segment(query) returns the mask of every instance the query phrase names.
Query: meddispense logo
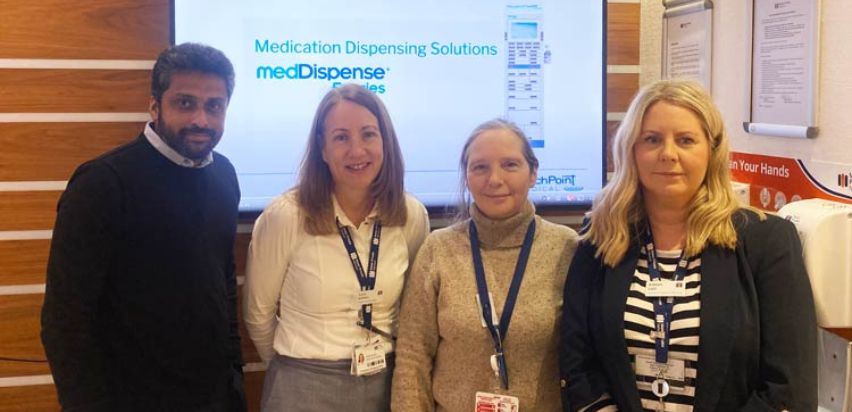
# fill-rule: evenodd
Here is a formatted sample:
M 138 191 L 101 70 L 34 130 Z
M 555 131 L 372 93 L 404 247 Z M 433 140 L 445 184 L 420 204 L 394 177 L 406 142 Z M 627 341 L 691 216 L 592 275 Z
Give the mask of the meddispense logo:
M 319 66 L 315 64 L 297 63 L 290 66 L 258 66 L 256 73 L 257 79 L 279 79 L 302 80 L 312 79 L 325 80 L 383 80 L 390 69 L 380 67 L 358 66 L 347 67 L 327 66 Z

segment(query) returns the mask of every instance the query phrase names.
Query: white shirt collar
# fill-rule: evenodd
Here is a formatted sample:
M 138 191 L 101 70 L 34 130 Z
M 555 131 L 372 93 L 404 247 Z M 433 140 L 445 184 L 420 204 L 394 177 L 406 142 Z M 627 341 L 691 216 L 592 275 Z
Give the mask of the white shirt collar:
M 333 192 L 332 194 L 332 199 L 335 216 L 340 222 L 344 226 L 359 227 L 353 224 L 349 218 L 345 213 L 339 203 Z M 374 205 L 372 209 L 369 214 L 365 218 L 365 222 L 372 221 L 376 220 L 378 213 L 377 205 Z
M 208 153 L 207 157 L 198 164 L 194 161 L 182 155 L 169 146 L 153 129 L 151 122 L 148 122 L 145 127 L 144 134 L 150 144 L 160 153 L 174 163 L 180 166 L 190 168 L 202 168 L 214 162 L 212 152 Z

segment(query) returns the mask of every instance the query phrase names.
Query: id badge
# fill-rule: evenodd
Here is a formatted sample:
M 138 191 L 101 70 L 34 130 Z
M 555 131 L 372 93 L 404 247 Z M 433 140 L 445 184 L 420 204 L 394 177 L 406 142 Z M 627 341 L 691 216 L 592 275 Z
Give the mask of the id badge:
M 379 298 L 383 293 L 379 290 L 374 289 L 372 290 L 361 290 L 356 293 L 354 303 L 355 307 L 359 308 L 364 305 L 374 304 L 377 303 Z
M 668 381 L 685 382 L 685 361 L 683 360 L 669 358 L 666 364 L 658 363 L 653 355 L 649 355 L 637 354 L 635 364 L 635 374 L 650 377 L 659 377 L 662 371 L 662 377 Z
M 367 376 L 382 372 L 386 369 L 386 356 L 385 345 L 379 337 L 364 345 L 356 345 L 353 349 L 351 369 L 351 374 L 357 376 Z
M 686 290 L 685 286 L 686 282 L 682 280 L 675 281 L 666 279 L 656 279 L 650 280 L 646 283 L 645 297 L 681 297 L 685 296 Z
M 518 398 L 513 396 L 496 394 L 484 392 L 476 392 L 475 412 L 519 412 L 519 402 Z

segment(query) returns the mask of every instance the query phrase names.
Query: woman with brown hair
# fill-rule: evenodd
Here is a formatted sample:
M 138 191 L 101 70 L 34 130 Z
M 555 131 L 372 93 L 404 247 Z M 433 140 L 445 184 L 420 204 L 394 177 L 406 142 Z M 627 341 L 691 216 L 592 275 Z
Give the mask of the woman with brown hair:
M 410 281 L 406 287 L 401 311 L 397 369 L 393 381 L 392 410 L 403 412 L 495 410 L 555 411 L 560 405 L 557 363 L 557 337 L 564 279 L 575 248 L 577 235 L 572 229 L 546 221 L 537 215 L 527 193 L 536 183 L 538 161 L 523 131 L 508 121 L 497 119 L 483 123 L 473 131 L 463 147 L 460 161 L 462 200 L 458 222 L 429 235 L 415 261 Z
M 319 104 L 313 123 L 297 186 L 272 201 L 255 223 L 248 259 L 243 314 L 251 338 L 263 360 L 270 362 L 266 373 L 261 406 L 264 411 L 318 411 L 345 410 L 384 411 L 389 409 L 390 381 L 394 363 L 393 349 L 398 317 L 398 302 L 410 263 L 428 231 L 428 217 L 422 204 L 403 191 L 403 160 L 388 112 L 376 95 L 357 85 L 346 85 L 329 91 Z

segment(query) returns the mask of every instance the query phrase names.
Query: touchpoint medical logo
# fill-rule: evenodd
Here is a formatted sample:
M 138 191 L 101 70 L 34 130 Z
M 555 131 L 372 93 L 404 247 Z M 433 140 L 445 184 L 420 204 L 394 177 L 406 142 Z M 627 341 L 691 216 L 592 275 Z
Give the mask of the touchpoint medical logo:
M 542 175 L 537 178 L 535 188 L 534 186 L 533 191 L 542 192 L 575 192 L 582 191 L 584 187 L 575 185 L 576 175 Z
M 545 176 L 538 176 L 536 184 L 541 185 L 549 184 L 552 185 L 568 185 L 573 186 L 575 183 L 575 175 L 549 175 Z
M 330 66 L 319 66 L 315 64 L 297 63 L 290 66 L 258 66 L 256 73 L 257 79 L 276 79 L 305 80 L 311 79 L 324 80 L 380 80 L 384 79 L 389 70 L 389 68 L 361 66 L 344 67 Z

